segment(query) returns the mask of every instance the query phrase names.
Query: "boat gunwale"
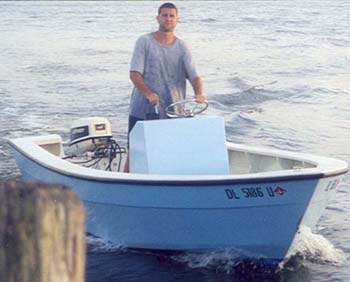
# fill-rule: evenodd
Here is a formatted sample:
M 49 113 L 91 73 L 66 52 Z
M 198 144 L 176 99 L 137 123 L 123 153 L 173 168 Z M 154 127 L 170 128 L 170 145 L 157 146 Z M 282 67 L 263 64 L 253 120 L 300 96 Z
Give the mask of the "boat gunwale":
M 156 175 L 138 174 L 118 172 L 102 171 L 84 167 L 70 163 L 46 150 L 33 140 L 39 141 L 40 136 L 38 137 L 28 137 L 13 139 L 8 139 L 9 144 L 19 153 L 31 161 L 46 169 L 65 176 L 72 177 L 89 181 L 122 184 L 154 185 L 163 186 L 169 185 L 170 186 L 215 186 L 219 185 L 268 183 L 286 181 L 307 180 L 333 177 L 347 173 L 349 168 L 347 163 L 341 160 L 310 155 L 300 154 L 310 158 L 314 157 L 316 160 L 305 159 L 306 162 L 316 165 L 316 168 L 308 168 L 281 170 L 269 172 L 252 173 L 248 174 L 226 175 Z M 341 163 L 343 166 L 332 171 L 324 172 L 318 166 L 317 160 L 330 160 L 337 163 L 338 167 Z M 34 151 L 40 155 L 46 155 L 49 159 L 58 161 L 65 166 L 69 166 L 73 170 L 63 169 L 56 165 L 52 165 L 35 157 Z M 275 149 L 267 149 L 267 151 L 273 151 L 279 153 L 284 153 L 293 155 L 297 153 Z M 236 144 L 227 142 L 228 149 L 237 146 L 243 148 L 247 145 Z M 28 147 L 33 150 L 30 154 L 24 149 Z M 62 139 L 59 135 L 50 135 L 42 137 L 50 136 Z M 92 171 L 96 173 L 92 176 L 87 173 Z M 302 161 L 299 158 L 294 160 Z M 281 155 L 282 158 L 287 155 Z

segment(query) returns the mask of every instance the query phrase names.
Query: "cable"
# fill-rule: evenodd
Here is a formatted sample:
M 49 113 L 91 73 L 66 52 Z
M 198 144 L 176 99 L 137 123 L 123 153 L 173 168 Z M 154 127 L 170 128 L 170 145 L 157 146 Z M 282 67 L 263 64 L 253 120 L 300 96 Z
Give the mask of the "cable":
M 116 141 L 115 139 L 109 138 L 105 142 L 97 145 L 93 137 L 92 141 L 95 147 L 91 150 L 89 155 L 86 153 L 79 156 L 73 154 L 65 157 L 62 159 L 71 159 L 71 163 L 82 165 L 85 167 L 93 167 L 97 168 L 97 164 L 104 159 L 108 159 L 108 163 L 105 170 L 112 171 L 112 165 L 114 160 L 117 165 L 117 169 L 118 173 L 121 169 L 122 157 L 123 154 L 126 154 L 127 151 L 125 147 L 121 147 Z M 74 158 L 80 158 L 85 157 L 89 158 L 88 160 L 80 161 L 75 161 Z

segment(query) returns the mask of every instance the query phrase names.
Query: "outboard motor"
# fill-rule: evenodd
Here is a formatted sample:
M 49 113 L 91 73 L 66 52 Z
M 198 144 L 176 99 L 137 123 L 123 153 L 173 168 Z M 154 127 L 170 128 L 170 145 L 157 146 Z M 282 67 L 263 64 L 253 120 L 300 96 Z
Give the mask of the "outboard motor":
M 76 155 L 81 155 L 88 152 L 94 151 L 97 147 L 102 145 L 108 142 L 112 137 L 110 122 L 106 118 L 100 117 L 90 117 L 86 118 L 82 118 L 74 122 L 70 130 L 70 140 L 69 144 L 73 153 Z
M 69 143 L 70 150 L 70 154 L 64 157 L 69 161 L 83 166 L 102 170 L 121 171 L 122 155 L 126 153 L 126 148 L 120 146 L 112 137 L 110 122 L 106 118 L 100 117 L 89 117 L 87 118 L 82 118 L 74 122 L 70 130 L 70 139 Z

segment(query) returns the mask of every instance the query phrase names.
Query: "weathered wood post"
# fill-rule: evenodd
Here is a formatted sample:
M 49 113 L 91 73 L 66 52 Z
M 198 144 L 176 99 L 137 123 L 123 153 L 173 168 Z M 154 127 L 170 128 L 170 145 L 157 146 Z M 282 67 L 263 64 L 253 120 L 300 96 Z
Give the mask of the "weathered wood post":
M 85 214 L 83 204 L 68 187 L 39 183 L 7 182 L 0 184 L 0 282 L 83 282 L 85 269 Z

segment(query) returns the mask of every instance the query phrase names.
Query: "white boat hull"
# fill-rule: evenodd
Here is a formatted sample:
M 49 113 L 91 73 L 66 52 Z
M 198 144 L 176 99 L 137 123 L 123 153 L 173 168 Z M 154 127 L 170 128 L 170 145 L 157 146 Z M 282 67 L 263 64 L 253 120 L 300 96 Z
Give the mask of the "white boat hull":
M 17 163 L 24 180 L 32 181 L 36 180 L 67 185 L 73 188 L 86 205 L 87 215 L 87 231 L 114 243 L 126 247 L 156 250 L 193 251 L 203 251 L 223 249 L 235 249 L 244 257 L 263 258 L 271 262 L 279 262 L 286 256 L 300 224 L 314 227 L 341 177 L 348 169 L 347 163 L 332 159 L 315 159 L 321 163 L 312 168 L 245 174 L 235 174 L 223 176 L 191 176 L 137 175 L 93 170 L 74 165 L 47 151 L 48 146 L 45 140 L 56 139 L 58 145 L 60 139 L 57 135 L 49 138 L 27 138 L 11 140 Z M 250 148 L 238 144 L 228 144 L 228 149 L 237 155 Z M 287 153 L 280 155 L 281 151 L 277 151 L 276 156 L 282 160 L 291 159 L 294 154 Z M 322 160 L 332 162 L 331 166 L 322 166 Z M 253 148 L 251 154 L 256 154 Z

